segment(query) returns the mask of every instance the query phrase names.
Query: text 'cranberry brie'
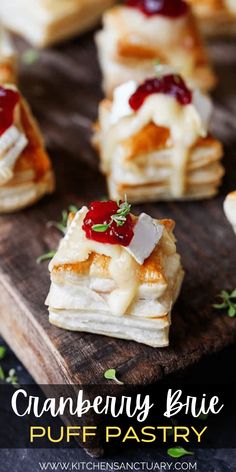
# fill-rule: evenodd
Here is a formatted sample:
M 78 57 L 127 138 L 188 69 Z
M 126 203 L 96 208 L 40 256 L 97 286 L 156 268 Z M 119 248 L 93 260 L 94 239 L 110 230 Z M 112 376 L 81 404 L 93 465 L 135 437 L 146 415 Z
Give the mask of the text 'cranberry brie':
M 54 178 L 49 158 L 44 149 L 41 135 L 28 107 L 15 86 L 1 86 L 0 89 L 0 212 L 7 212 L 16 210 L 24 207 L 36 201 L 46 193 L 51 193 L 54 188 Z
M 96 36 L 96 40 L 101 68 L 103 73 L 103 84 L 106 95 L 110 98 L 114 89 L 119 85 L 130 80 L 141 82 L 148 77 L 153 75 L 157 64 L 164 64 L 170 66 L 186 77 L 191 84 L 205 91 L 211 89 L 215 84 L 215 77 L 209 64 L 206 52 L 197 28 L 195 20 L 185 1 L 181 0 L 128 0 L 122 5 L 116 6 L 104 13 L 103 28 Z
M 83 331 L 131 340 L 155 347 L 168 346 L 171 310 L 180 290 L 184 274 L 181 266 L 180 257 L 177 253 L 173 233 L 174 223 L 170 220 L 156 220 L 143 213 L 138 218 L 130 213 L 130 205 L 126 201 L 93 202 L 89 208 L 83 207 L 70 219 L 67 232 L 49 266 L 51 274 L 51 287 L 46 303 L 49 307 L 50 322 L 60 327 L 76 331 Z
M 197 90 L 191 91 L 179 75 L 167 74 L 148 79 L 139 86 L 135 81 L 130 81 L 115 89 L 113 102 L 106 99 L 101 102 L 99 109 L 99 117 L 94 142 L 100 155 L 101 163 L 101 169 L 107 177 L 109 192 L 112 199 L 122 198 L 125 193 L 131 202 L 139 202 L 152 200 L 175 199 L 192 199 L 212 196 L 216 193 L 224 172 L 220 160 L 222 156 L 222 145 L 209 134 L 209 125 L 212 109 L 211 101 L 207 96 L 203 95 Z

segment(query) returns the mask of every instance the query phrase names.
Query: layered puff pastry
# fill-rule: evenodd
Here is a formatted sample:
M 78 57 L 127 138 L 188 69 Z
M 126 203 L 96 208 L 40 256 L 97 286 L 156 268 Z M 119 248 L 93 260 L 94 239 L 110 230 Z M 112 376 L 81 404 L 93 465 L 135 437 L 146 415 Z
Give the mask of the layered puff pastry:
M 166 5 L 167 10 L 156 14 L 146 15 L 141 7 L 146 0 L 132 1 L 127 0 L 125 5 L 116 6 L 104 13 L 103 22 L 103 29 L 96 36 L 99 59 L 103 75 L 103 86 L 106 96 L 111 98 L 113 90 L 119 85 L 129 80 L 134 80 L 141 82 L 148 77 L 154 75 L 157 64 L 167 64 L 185 76 L 192 85 L 206 91 L 214 87 L 216 79 L 210 64 L 194 18 L 187 4 L 181 0 L 165 0 L 161 2 L 157 1 L 157 6 Z M 167 16 L 168 8 L 176 13 L 175 9 L 180 8 L 179 15 Z M 155 0 L 147 3 L 155 10 Z
M 169 345 L 169 330 L 171 322 L 171 312 L 173 305 L 179 294 L 184 274 L 176 248 L 175 239 L 173 234 L 174 222 L 170 220 L 155 220 L 143 212 L 138 218 L 130 213 L 130 205 L 125 202 L 93 202 L 89 208 L 83 207 L 75 214 L 70 216 L 67 234 L 61 242 L 58 251 L 49 266 L 51 277 L 51 287 L 46 302 L 49 308 L 49 319 L 52 324 L 64 329 L 99 334 L 138 342 L 154 347 L 163 347 Z
M 54 190 L 54 176 L 49 158 L 45 150 L 40 132 L 28 106 L 25 101 L 21 96 L 15 86 L 0 86 L 0 213 L 10 212 L 21 209 L 37 201 L 45 194 L 50 193 Z
M 204 33 L 209 36 L 228 35 L 236 35 L 236 4 L 235 0 L 188 0 L 200 21 L 200 25 Z
M 228 220 L 232 226 L 235 233 L 236 233 L 236 191 L 233 191 L 227 196 L 224 202 L 224 208 L 225 214 Z
M 16 33 L 21 35 L 34 45 L 38 47 L 43 47 L 51 45 L 83 32 L 96 24 L 104 9 L 112 5 L 115 0 L 13 0 L 1 0 L 0 5 L 0 17 L 7 28 Z
M 106 99 L 101 102 L 93 142 L 99 153 L 101 171 L 106 175 L 108 184 L 109 194 L 112 199 L 122 198 L 125 193 L 131 202 L 139 202 L 165 200 L 199 199 L 211 197 L 215 195 L 221 182 L 224 171 L 221 162 L 223 151 L 221 143 L 212 137 L 208 132 L 212 106 L 210 99 L 196 90 L 192 92 L 179 75 L 165 75 L 146 80 L 141 86 L 132 80 L 115 89 L 113 101 Z
M 16 56 L 15 51 L 10 38 L 8 34 L 0 24 L 0 85 L 6 83 L 16 83 Z

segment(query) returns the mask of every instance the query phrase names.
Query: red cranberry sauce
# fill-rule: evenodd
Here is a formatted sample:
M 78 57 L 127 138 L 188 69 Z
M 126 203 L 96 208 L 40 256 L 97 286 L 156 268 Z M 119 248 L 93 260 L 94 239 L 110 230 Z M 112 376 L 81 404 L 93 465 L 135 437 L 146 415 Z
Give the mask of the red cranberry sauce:
M 14 119 L 14 113 L 15 107 L 19 101 L 19 93 L 11 89 L 0 87 L 0 136 L 9 128 L 12 126 Z
M 149 95 L 154 94 L 160 93 L 169 95 L 175 98 L 182 105 L 189 105 L 192 101 L 192 93 L 187 87 L 183 79 L 178 75 L 171 74 L 165 76 L 148 79 L 142 84 L 138 87 L 135 93 L 130 97 L 129 102 L 130 107 L 135 111 L 139 110 L 139 109 L 143 104 L 145 100 Z
M 188 7 L 187 3 L 183 0 L 126 0 L 125 3 L 128 7 L 132 7 L 138 9 L 147 16 L 160 15 L 165 16 L 171 18 L 177 18 L 184 15 L 188 13 Z
M 126 220 L 122 226 L 118 226 L 116 222 L 111 219 L 112 216 L 116 214 L 119 209 L 120 208 L 116 202 L 112 201 L 101 202 L 97 201 L 90 204 L 89 210 L 84 219 L 82 228 L 85 232 L 87 238 L 97 241 L 101 243 L 114 244 L 118 244 L 124 246 L 128 246 L 130 243 L 134 235 L 133 230 L 134 225 L 130 214 L 126 214 Z M 94 225 L 110 225 L 105 231 L 100 232 L 93 229 Z

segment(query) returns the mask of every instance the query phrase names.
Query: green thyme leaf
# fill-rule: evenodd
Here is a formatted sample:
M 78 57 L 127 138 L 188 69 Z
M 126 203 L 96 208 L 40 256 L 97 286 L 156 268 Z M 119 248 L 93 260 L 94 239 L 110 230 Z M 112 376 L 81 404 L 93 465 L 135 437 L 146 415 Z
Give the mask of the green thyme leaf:
M 230 317 L 234 317 L 236 314 L 236 306 L 232 304 L 231 304 L 228 310 L 228 316 Z
M 5 346 L 0 346 L 0 360 L 3 360 L 6 354 L 6 350 Z
M 24 52 L 21 57 L 22 62 L 27 65 L 29 65 L 33 64 L 38 61 L 39 57 L 39 52 L 35 49 L 31 48 L 24 51 Z
M 61 219 L 59 222 L 55 221 L 49 221 L 47 226 L 54 227 L 60 231 L 61 233 L 65 235 L 67 230 L 67 224 L 69 213 L 77 213 L 78 209 L 75 205 L 70 205 L 67 210 L 63 210 L 62 213 Z
M 106 231 L 109 228 L 110 224 L 96 224 L 92 226 L 92 230 L 96 232 L 101 232 L 101 233 Z
M 214 308 L 220 310 L 227 310 L 227 313 L 229 317 L 235 317 L 236 313 L 236 290 L 235 288 L 232 292 L 228 292 L 224 290 L 223 289 L 219 295 L 219 297 L 222 301 L 222 303 L 213 305 Z
M 116 371 L 116 369 L 108 369 L 104 374 L 104 378 L 108 380 L 112 380 L 116 382 L 117 384 L 121 384 L 123 385 L 124 383 L 118 380 L 116 374 L 117 376 Z
M 0 365 L 0 380 L 5 380 L 5 375 L 2 367 Z
M 52 250 L 54 251 L 51 251 L 47 253 L 43 254 L 36 259 L 37 264 L 41 264 L 43 262 L 51 259 L 55 256 L 56 252 L 56 250 Z
M 180 458 L 186 455 L 194 455 L 194 453 L 186 450 L 182 447 L 175 447 L 173 448 L 169 448 L 167 451 L 167 453 L 170 457 L 175 458 Z

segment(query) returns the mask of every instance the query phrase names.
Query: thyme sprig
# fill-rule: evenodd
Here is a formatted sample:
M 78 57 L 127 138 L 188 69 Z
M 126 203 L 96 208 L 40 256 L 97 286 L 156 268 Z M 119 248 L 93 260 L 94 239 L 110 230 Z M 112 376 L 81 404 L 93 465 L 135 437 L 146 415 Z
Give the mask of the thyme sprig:
M 92 230 L 96 232 L 105 232 L 112 224 L 114 222 L 116 223 L 118 227 L 122 226 L 125 224 L 127 217 L 131 210 L 131 204 L 129 204 L 127 200 L 127 196 L 125 196 L 125 200 L 123 201 L 118 200 L 117 203 L 118 207 L 119 207 L 117 211 L 113 216 L 112 214 L 109 223 L 101 224 L 96 224 L 92 226 Z
M 236 313 L 236 290 L 235 288 L 232 292 L 228 292 L 224 290 L 223 289 L 219 295 L 219 297 L 222 301 L 222 303 L 216 304 L 213 305 L 214 308 L 220 310 L 227 310 L 227 313 L 229 317 L 235 317 Z
M 36 259 L 37 264 L 40 264 L 45 261 L 50 260 L 55 256 L 56 252 L 56 250 L 53 250 L 49 252 L 41 255 Z
M 59 222 L 55 221 L 52 221 L 48 222 L 47 226 L 54 227 L 60 231 L 61 233 L 65 235 L 67 230 L 67 224 L 69 213 L 77 213 L 78 209 L 75 205 L 70 205 L 67 210 L 63 210 L 62 213 L 61 219 Z
M 67 210 L 63 210 L 62 213 L 61 219 L 59 222 L 55 221 L 51 221 L 47 223 L 47 226 L 52 227 L 54 227 L 60 231 L 63 235 L 65 235 L 67 230 L 67 223 L 69 215 L 69 213 L 77 213 L 78 209 L 75 205 L 74 206 L 73 204 L 69 206 Z M 36 260 L 37 264 L 40 264 L 45 261 L 50 260 L 54 257 L 57 251 L 53 250 L 39 256 Z

